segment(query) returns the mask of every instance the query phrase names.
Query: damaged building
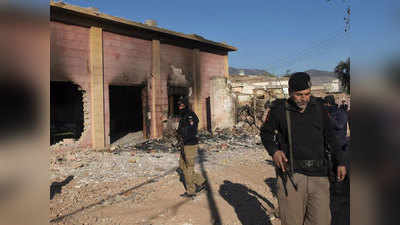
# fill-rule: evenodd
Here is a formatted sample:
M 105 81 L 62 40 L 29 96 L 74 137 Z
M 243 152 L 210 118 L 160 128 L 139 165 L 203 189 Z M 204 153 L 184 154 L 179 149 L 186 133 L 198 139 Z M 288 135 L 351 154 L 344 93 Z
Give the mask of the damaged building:
M 253 134 L 258 134 L 261 126 L 265 119 L 268 109 L 269 104 L 275 100 L 289 97 L 288 86 L 289 76 L 282 76 L 278 77 L 257 75 L 231 74 L 229 77 L 229 83 L 231 87 L 236 109 L 236 115 L 235 119 L 239 127 L 245 126 L 245 130 L 250 130 Z M 335 96 L 336 103 L 340 104 L 344 101 L 350 107 L 350 97 L 347 93 L 343 92 L 340 81 L 337 76 L 332 72 L 313 70 L 305 71 L 310 74 L 312 85 L 311 89 L 314 96 L 323 97 L 329 94 Z
M 250 104 L 254 96 L 260 99 L 265 99 L 271 102 L 276 99 L 281 98 L 286 98 L 289 96 L 288 87 L 289 76 L 282 76 L 278 77 L 268 76 L 231 74 L 229 77 L 229 82 L 232 87 L 232 91 L 236 98 L 237 103 L 240 105 Z M 305 71 L 310 74 L 312 85 L 312 95 L 319 97 L 323 97 L 329 94 L 334 95 L 338 103 L 344 100 L 348 101 L 348 95 L 344 93 L 339 78 L 332 72 L 313 70 Z
M 233 115 L 227 116 L 226 112 L 230 112 L 226 105 L 232 104 L 232 99 L 220 97 L 227 84 L 228 72 L 228 53 L 237 49 L 224 43 L 214 42 L 197 35 L 190 35 L 176 32 L 157 27 L 154 21 L 139 23 L 104 14 L 95 9 L 75 6 L 63 3 L 50 3 L 50 20 L 51 77 L 50 81 L 51 115 L 51 144 L 69 142 L 72 146 L 99 149 L 107 148 L 112 143 L 127 134 L 133 132 L 141 132 L 144 138 L 160 138 L 163 134 L 164 121 L 176 115 L 177 99 L 181 96 L 189 96 L 191 107 L 199 116 L 199 129 L 211 129 L 233 123 Z

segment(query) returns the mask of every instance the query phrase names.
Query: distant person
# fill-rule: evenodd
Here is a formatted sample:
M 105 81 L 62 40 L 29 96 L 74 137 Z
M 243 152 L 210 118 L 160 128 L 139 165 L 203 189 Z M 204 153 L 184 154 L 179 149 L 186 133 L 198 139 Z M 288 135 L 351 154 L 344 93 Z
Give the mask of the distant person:
M 178 127 L 177 132 L 181 139 L 183 143 L 183 149 L 181 149 L 181 153 L 179 161 L 179 168 L 182 172 L 184 177 L 186 192 L 180 196 L 190 198 L 195 197 L 197 192 L 199 192 L 206 187 L 206 179 L 199 174 L 195 173 L 194 167 L 198 149 L 198 140 L 196 136 L 197 135 L 198 125 L 199 120 L 197 116 L 193 111 L 188 108 L 188 99 L 184 97 L 178 100 L 179 117 L 180 117 L 179 123 Z
M 349 176 L 346 176 L 343 182 L 331 182 L 331 186 L 330 190 L 331 196 L 331 205 L 332 221 L 331 225 L 350 225 L 350 180 Z M 335 101 L 334 96 L 329 95 L 325 97 L 325 106 L 330 115 L 331 121 L 334 127 L 335 132 L 338 139 L 341 144 L 344 151 L 348 150 L 347 132 L 347 128 L 348 116 L 347 111 L 339 109 Z M 347 164 L 347 168 L 349 167 Z
M 337 140 L 333 128 L 323 104 L 323 99 L 311 96 L 311 87 L 310 76 L 304 72 L 299 72 L 291 75 L 289 81 L 289 99 L 280 99 L 273 102 L 266 121 L 261 130 L 262 142 L 273 159 L 277 174 L 277 193 L 279 208 L 279 213 L 282 225 L 331 225 L 330 198 L 329 190 L 330 184 L 328 177 L 329 168 L 324 145 L 329 144 L 333 150 L 335 158 L 339 163 L 336 169 L 337 180 L 342 181 L 346 175 L 346 168 L 340 145 Z
M 347 110 L 339 109 L 337 103 L 336 105 L 335 99 L 333 95 L 329 95 L 324 98 L 325 102 L 325 106 L 328 112 L 332 122 L 335 133 L 339 141 L 342 146 L 343 150 L 345 150 L 347 146 L 347 138 L 346 140 L 347 133 L 347 129 L 348 117 Z M 347 106 L 348 105 L 344 106 L 341 108 L 346 108 Z
M 341 110 L 345 112 L 349 111 L 348 110 L 348 105 L 347 105 L 345 100 L 342 100 L 342 102 L 339 108 Z

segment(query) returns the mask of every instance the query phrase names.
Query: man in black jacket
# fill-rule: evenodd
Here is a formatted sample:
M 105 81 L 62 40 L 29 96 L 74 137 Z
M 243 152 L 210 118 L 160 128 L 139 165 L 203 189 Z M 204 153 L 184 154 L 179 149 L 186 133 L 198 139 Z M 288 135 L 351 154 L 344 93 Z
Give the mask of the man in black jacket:
M 187 98 L 182 98 L 178 100 L 179 113 L 180 119 L 177 131 L 178 135 L 180 136 L 184 146 L 181 152 L 179 163 L 179 167 L 183 173 L 186 186 L 186 192 L 180 196 L 190 198 L 194 197 L 196 193 L 200 191 L 206 187 L 206 179 L 199 174 L 195 173 L 194 166 L 197 155 L 198 145 L 197 133 L 198 125 L 199 120 L 197 116 L 193 111 L 188 108 L 188 102 Z
M 350 181 L 349 176 L 346 176 L 343 182 L 331 182 L 331 201 L 332 221 L 331 225 L 350 225 Z M 324 98 L 325 102 L 325 106 L 329 114 L 329 116 L 333 125 L 335 133 L 343 150 L 348 151 L 347 129 L 347 125 L 348 119 L 347 112 L 342 109 L 339 109 L 336 103 L 333 95 L 329 95 Z
M 264 146 L 272 157 L 277 170 L 278 180 L 277 184 L 278 192 L 279 213 L 282 225 L 330 225 L 331 217 L 329 203 L 329 185 L 328 174 L 329 168 L 325 150 L 328 144 L 339 163 L 337 169 L 337 181 L 343 180 L 346 174 L 346 169 L 343 155 L 333 130 L 327 113 L 323 106 L 323 99 L 311 96 L 311 86 L 310 77 L 306 72 L 293 73 L 289 80 L 289 90 L 290 98 L 286 100 L 277 100 L 271 105 L 271 109 L 261 130 L 261 136 Z
M 338 140 L 343 147 L 344 151 L 347 147 L 347 127 L 348 117 L 347 112 L 342 109 L 339 109 L 338 105 L 336 104 L 335 99 L 333 95 L 329 95 L 324 98 L 325 103 L 325 107 L 328 112 L 332 122 L 334 131 Z

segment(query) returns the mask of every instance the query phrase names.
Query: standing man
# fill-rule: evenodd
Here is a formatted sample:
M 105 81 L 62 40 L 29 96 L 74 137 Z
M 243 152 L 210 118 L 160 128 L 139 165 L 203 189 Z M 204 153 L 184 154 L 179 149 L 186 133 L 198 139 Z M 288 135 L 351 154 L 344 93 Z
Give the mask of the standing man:
M 332 221 L 331 225 L 350 225 L 350 181 L 349 176 L 346 176 L 343 182 L 331 182 L 331 207 Z M 333 95 L 329 95 L 324 98 L 325 102 L 325 106 L 329 114 L 329 116 L 333 125 L 334 131 L 339 142 L 342 147 L 343 151 L 348 151 L 347 129 L 347 125 L 348 119 L 347 112 L 340 109 L 336 103 Z
M 348 110 L 348 105 L 347 105 L 345 100 L 342 100 L 342 103 L 339 108 L 344 111 L 347 112 Z
M 289 92 L 290 96 L 289 100 L 280 99 L 273 102 L 270 112 L 261 130 L 261 135 L 263 143 L 268 152 L 273 158 L 277 173 L 277 192 L 280 215 L 282 225 L 331 225 L 329 186 L 328 174 L 330 164 L 327 159 L 325 150 L 327 143 L 331 148 L 339 163 L 337 169 L 337 180 L 342 181 L 346 175 L 346 169 L 338 141 L 335 136 L 327 112 L 323 109 L 323 99 L 311 96 L 311 87 L 310 76 L 304 72 L 299 72 L 291 75 L 289 82 Z
M 194 166 L 197 155 L 198 145 L 197 133 L 198 125 L 199 120 L 197 116 L 193 111 L 188 108 L 188 98 L 179 98 L 178 103 L 179 113 L 180 119 L 178 127 L 177 132 L 180 137 L 182 141 L 184 146 L 181 152 L 179 163 L 179 167 L 183 173 L 184 178 L 186 186 L 186 192 L 180 196 L 188 198 L 193 198 L 196 194 L 206 187 L 206 179 L 199 174 L 195 173 Z
M 324 98 L 325 104 L 324 104 L 332 123 L 334 132 L 339 142 L 343 149 L 344 150 L 346 149 L 347 145 L 347 125 L 348 119 L 347 112 L 339 108 L 335 101 L 335 99 L 333 95 L 329 95 Z

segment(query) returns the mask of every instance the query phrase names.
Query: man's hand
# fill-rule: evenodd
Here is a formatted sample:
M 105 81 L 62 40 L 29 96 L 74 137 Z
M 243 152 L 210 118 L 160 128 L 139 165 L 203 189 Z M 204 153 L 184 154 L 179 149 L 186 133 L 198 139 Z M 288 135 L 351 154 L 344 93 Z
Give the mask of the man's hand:
M 347 172 L 346 167 L 344 166 L 338 166 L 337 169 L 337 178 L 338 182 L 340 182 L 344 180 L 346 176 Z
M 276 166 L 277 166 L 282 169 L 283 172 L 285 172 L 286 168 L 285 169 L 285 165 L 288 161 L 288 160 L 283 151 L 279 150 L 275 152 L 273 156 L 273 160 Z

